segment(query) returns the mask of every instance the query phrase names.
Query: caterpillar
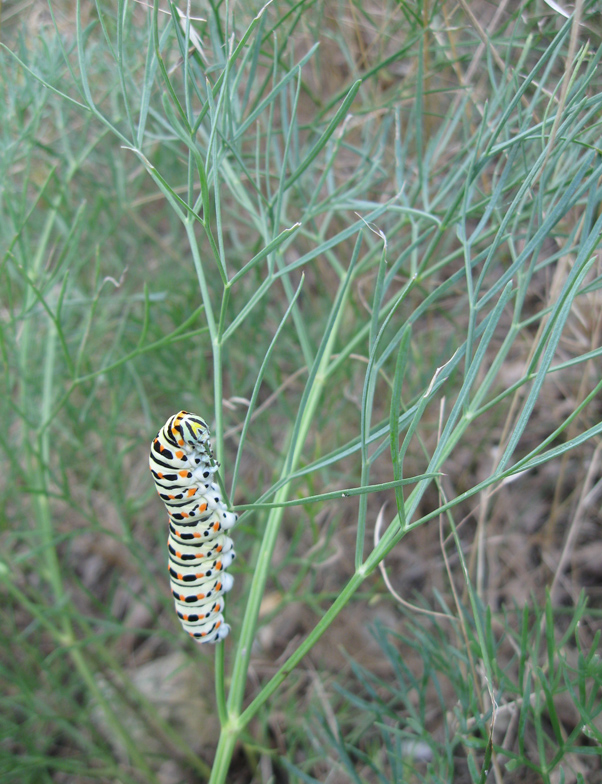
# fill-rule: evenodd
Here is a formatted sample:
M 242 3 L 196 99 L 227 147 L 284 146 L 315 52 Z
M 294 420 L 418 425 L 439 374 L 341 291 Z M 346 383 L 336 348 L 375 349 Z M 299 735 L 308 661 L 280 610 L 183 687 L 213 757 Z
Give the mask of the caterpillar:
M 211 447 L 209 427 L 200 416 L 185 411 L 181 411 L 168 419 L 151 444 L 149 464 L 157 491 L 167 509 L 169 530 L 168 538 L 169 580 L 177 614 L 185 631 L 199 643 L 213 643 L 225 639 L 230 630 L 223 617 L 224 600 L 222 595 L 231 589 L 234 577 L 224 572 L 235 558 L 232 539 L 222 532 L 234 527 L 238 516 L 228 510 L 222 500 L 220 488 L 212 479 L 217 467 Z

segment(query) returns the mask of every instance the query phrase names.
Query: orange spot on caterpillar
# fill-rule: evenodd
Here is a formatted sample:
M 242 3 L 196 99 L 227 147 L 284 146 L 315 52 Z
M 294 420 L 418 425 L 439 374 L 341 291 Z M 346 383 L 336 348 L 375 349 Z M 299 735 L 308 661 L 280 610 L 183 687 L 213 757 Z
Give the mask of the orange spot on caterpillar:
M 197 532 L 193 534 L 194 538 L 201 538 L 201 534 Z
M 182 617 L 184 621 L 188 621 L 189 616 L 187 615 L 183 615 Z
M 158 474 L 157 472 L 157 476 L 159 479 L 163 479 L 163 474 L 159 472 Z
M 204 503 L 199 506 L 199 510 L 200 512 L 204 512 L 207 508 L 207 504 L 205 503 Z
M 180 572 L 179 574 L 178 572 L 177 577 L 179 580 L 183 580 L 183 576 Z
M 205 594 L 197 594 L 196 596 L 197 600 L 203 600 L 205 598 Z
M 220 524 L 218 520 L 213 526 L 213 530 L 216 532 L 220 530 Z
M 183 470 L 179 472 L 178 473 L 180 477 L 186 478 L 190 476 L 190 472 L 187 471 L 187 470 Z
M 168 494 L 168 498 L 171 500 L 175 499 L 175 496 L 170 494 L 169 496 Z
M 178 459 L 182 459 L 183 455 L 184 457 L 184 452 L 182 451 L 177 451 L 175 454 Z
M 197 488 L 190 488 L 187 493 L 189 497 L 190 497 L 196 494 L 197 490 Z
M 198 573 L 194 576 L 198 579 L 200 579 L 204 577 L 205 576 L 204 573 Z
M 177 445 L 183 446 L 184 444 L 184 440 L 182 439 L 178 439 L 177 443 L 179 444 Z

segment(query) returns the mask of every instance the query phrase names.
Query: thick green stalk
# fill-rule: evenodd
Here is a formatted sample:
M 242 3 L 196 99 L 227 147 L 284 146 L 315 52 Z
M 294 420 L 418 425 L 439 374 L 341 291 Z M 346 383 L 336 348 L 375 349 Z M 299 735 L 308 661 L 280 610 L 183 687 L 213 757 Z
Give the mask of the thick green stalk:
M 210 784 L 224 784 L 226 777 L 235 745 L 244 725 L 240 722 L 239 717 L 245 690 L 252 645 L 257 625 L 258 616 L 272 557 L 285 508 L 279 507 L 270 512 L 252 580 L 238 647 L 235 655 L 231 686 L 227 704 L 229 719 L 222 728 L 211 777 Z M 343 313 L 342 301 L 340 306 L 311 388 L 292 450 L 292 457 L 283 470 L 282 479 L 294 472 L 297 466 L 325 384 L 327 379 L 327 369 L 333 350 Z M 287 499 L 290 488 L 290 482 L 282 486 L 275 497 L 275 503 L 281 503 Z M 347 280 L 342 285 L 344 289 L 349 284 Z
M 225 651 L 223 643 L 216 646 L 214 667 L 215 671 L 215 679 L 216 703 L 218 715 L 220 722 L 220 726 L 224 726 L 227 721 L 227 711 L 225 691 Z

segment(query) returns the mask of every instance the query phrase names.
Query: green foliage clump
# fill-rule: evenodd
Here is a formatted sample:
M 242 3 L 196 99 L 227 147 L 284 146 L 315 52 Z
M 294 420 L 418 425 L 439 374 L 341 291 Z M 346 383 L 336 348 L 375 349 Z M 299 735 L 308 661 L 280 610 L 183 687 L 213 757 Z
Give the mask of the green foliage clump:
M 579 2 L 571 17 L 531 0 L 488 17 L 481 4 L 289 2 L 239 7 L 212 1 L 199 13 L 175 5 L 98 1 L 68 11 L 57 3 L 3 28 L 0 86 L 6 116 L 0 131 L 0 352 L 3 367 L 0 585 L 3 599 L 0 670 L 9 687 L 2 698 L 2 774 L 9 781 L 134 781 L 251 779 L 276 766 L 301 781 L 313 780 L 315 755 L 353 781 L 448 780 L 460 770 L 466 781 L 503 780 L 526 768 L 547 782 L 566 768 L 577 781 L 600 768 L 596 594 L 577 600 L 592 571 L 577 549 L 596 542 L 594 501 L 599 474 L 601 156 L 600 38 L 594 3 Z M 225 493 L 238 510 L 236 584 L 226 610 L 233 636 L 214 650 L 183 648 L 165 577 L 164 533 L 147 468 L 148 443 L 167 416 L 184 407 L 210 421 Z M 354 617 L 351 640 L 361 640 L 373 605 L 390 610 L 372 664 L 352 667 L 367 693 L 358 696 L 348 682 L 325 709 L 324 736 L 302 740 L 296 706 L 305 696 L 299 666 L 309 652 L 335 667 L 327 646 L 342 618 Z M 414 561 L 416 582 L 401 571 L 403 600 L 418 591 L 446 617 L 435 625 L 401 617 L 384 566 L 402 552 Z M 276 706 L 287 712 L 294 750 L 272 741 Z M 197 690 L 208 700 L 195 710 L 197 733 L 181 731 L 177 707 L 192 705 Z M 511 705 L 519 729 L 505 740 L 495 735 Z M 577 711 L 570 722 L 558 710 L 560 695 Z M 435 569 L 425 565 L 431 543 L 441 547 Z M 189 669 L 194 686 L 178 691 L 178 674 Z M 375 674 L 380 664 L 396 676 L 385 682 Z M 153 664 L 170 673 L 157 687 Z

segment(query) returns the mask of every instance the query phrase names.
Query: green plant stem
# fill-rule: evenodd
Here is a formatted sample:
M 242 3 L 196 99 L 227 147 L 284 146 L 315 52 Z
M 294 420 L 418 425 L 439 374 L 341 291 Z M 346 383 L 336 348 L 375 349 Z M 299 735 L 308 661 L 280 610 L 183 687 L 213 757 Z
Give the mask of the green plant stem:
M 227 703 L 228 720 L 222 727 L 211 777 L 210 784 L 221 784 L 225 782 L 235 744 L 243 728 L 238 719 L 245 690 L 252 645 L 271 560 L 285 509 L 280 507 L 271 510 L 266 526 L 252 580 L 233 668 L 232 681 Z M 351 272 L 343 282 L 337 299 L 338 310 L 309 393 L 298 429 L 293 429 L 292 457 L 283 468 L 283 476 L 289 476 L 295 469 L 301 456 L 304 444 L 312 423 L 327 377 L 327 370 L 344 311 L 343 304 L 348 288 Z M 275 503 L 283 503 L 287 498 L 291 485 L 289 481 L 278 490 Z
M 219 460 L 223 454 L 223 431 L 222 398 L 223 383 L 222 374 L 222 343 L 214 314 L 214 309 L 212 304 L 198 245 L 194 230 L 194 220 L 187 218 L 184 222 L 200 289 L 212 345 L 213 365 L 214 399 L 215 426 L 214 439 L 215 451 Z
M 383 556 L 388 545 L 388 537 L 394 537 L 396 542 L 403 536 L 403 532 L 394 520 L 388 530 L 387 535 L 372 552 L 364 564 L 358 567 L 354 575 L 308 637 L 266 685 L 244 713 L 236 719 L 233 708 L 242 703 L 245 682 L 241 677 L 242 666 L 234 671 L 232 688 L 228 704 L 230 718 L 225 730 L 226 737 L 221 745 L 221 753 L 225 756 L 232 753 L 237 736 L 259 708 L 279 686 L 296 665 L 312 647 L 347 603 L 369 573 L 374 569 Z M 254 578 L 241 637 L 241 645 L 245 635 L 245 623 L 250 620 L 250 606 L 253 601 L 253 612 L 258 612 L 269 565 L 267 554 L 271 557 L 283 511 L 277 508 L 269 518 L 256 572 L 262 574 L 261 591 Z M 228 766 L 221 756 L 216 755 L 216 764 L 209 784 L 222 784 Z M 294 473 L 306 433 L 305 431 L 297 443 L 290 469 Z M 426 489 L 427 482 L 422 482 L 413 494 L 413 508 L 417 505 L 419 499 Z M 446 453 L 440 453 L 432 462 L 429 468 L 435 471 L 445 461 Z M 282 503 L 289 487 L 285 484 L 277 493 L 275 503 Z M 243 650 L 247 663 L 244 672 L 246 678 L 246 669 L 250 655 L 250 640 L 248 648 Z M 497 306 L 500 312 L 509 294 L 508 291 Z M 311 412 L 314 413 L 317 398 L 313 398 Z M 489 340 L 485 339 L 481 347 L 482 351 Z M 237 691 L 233 690 L 235 682 L 238 687 Z M 459 430 L 466 424 L 461 422 Z M 330 356 L 330 352 L 325 352 L 325 356 Z M 312 392 L 317 390 L 317 383 Z
M 216 700 L 218 715 L 220 721 L 220 725 L 224 726 L 227 721 L 227 711 L 225 691 L 225 680 L 224 676 L 225 670 L 225 648 L 223 644 L 217 644 L 215 652 L 215 678 Z
M 262 689 L 258 696 L 256 697 L 239 717 L 237 724 L 240 729 L 244 728 L 255 715 L 259 709 L 276 690 L 302 659 L 311 649 L 329 627 L 337 616 L 347 604 L 365 579 L 368 573 L 368 568 L 364 565 L 357 570 L 341 591 L 337 598 L 324 614 L 308 636 Z

